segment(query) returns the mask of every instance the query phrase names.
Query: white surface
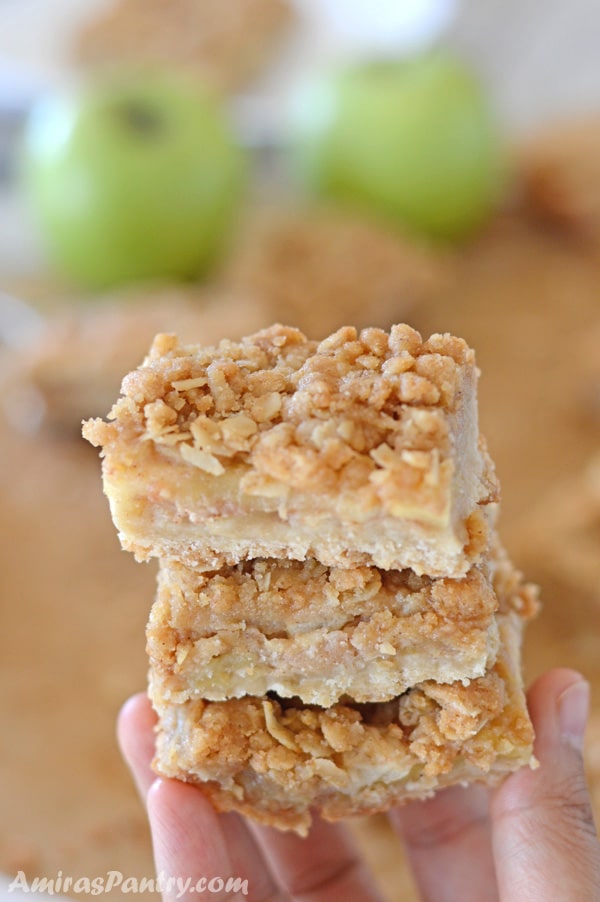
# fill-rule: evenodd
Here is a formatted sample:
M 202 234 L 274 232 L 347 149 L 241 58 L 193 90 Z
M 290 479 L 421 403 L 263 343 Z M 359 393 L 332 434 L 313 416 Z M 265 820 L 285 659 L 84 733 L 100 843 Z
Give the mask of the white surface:
M 300 57 L 312 68 L 327 56 L 349 52 L 365 42 L 384 50 L 392 46 L 405 47 L 440 32 L 455 7 L 458 13 L 450 30 L 450 41 L 476 62 L 487 77 L 505 121 L 521 129 L 561 115 L 600 108 L 600 3 L 596 0 L 482 0 L 360 0 L 290 0 L 304 14 L 304 27 L 282 58 L 282 67 L 263 83 L 268 90 L 278 90 L 283 70 L 287 73 Z M 55 80 L 63 75 L 69 42 L 83 21 L 114 0 L 0 0 L 0 101 L 8 71 L 21 74 L 20 81 L 31 89 L 32 83 Z M 11 91 L 17 91 L 14 76 Z
M 322 40 L 328 57 L 365 52 L 396 53 L 422 46 L 438 36 L 451 19 L 458 5 L 455 0 L 379 0 L 375 3 L 370 0 L 291 0 L 301 17 L 309 26 L 308 30 L 312 39 L 308 52 L 312 55 L 316 41 Z
M 290 0 L 308 27 L 312 39 L 311 49 L 322 44 L 330 49 L 347 51 L 366 46 L 403 48 L 427 41 L 432 32 L 439 33 L 451 15 L 458 0 L 379 0 L 376 4 L 370 0 Z M 78 28 L 100 10 L 111 5 L 112 0 L 10 0 L 0 0 L 0 60 L 24 65 L 33 71 L 52 75 L 62 68 L 69 44 Z
M 555 119 L 600 111 L 600 2 L 596 0 L 475 0 L 461 0 L 459 16 L 451 28 L 449 38 L 452 45 L 472 59 L 487 80 L 501 117 L 517 132 L 531 131 L 541 124 Z
M 0 0 L 0 58 L 6 65 L 11 64 L 26 68 L 35 74 L 51 77 L 61 70 L 73 35 L 83 22 L 97 11 L 110 4 L 111 0 Z
M 0 190 L 0 272 L 3 277 L 17 277 L 30 275 L 38 271 L 42 265 L 43 255 L 39 239 L 22 199 L 16 190 L 6 190 Z
M 367 47 L 381 54 L 425 44 L 447 30 L 449 41 L 475 62 L 487 79 L 503 119 L 513 128 L 524 129 L 563 115 L 600 109 L 600 3 L 596 0 L 470 0 L 322 0 L 289 0 L 300 13 L 300 27 L 270 72 L 261 80 L 258 111 L 268 120 L 272 120 L 290 83 L 301 71 L 312 70 L 332 59 L 347 56 Z M 31 96 L 40 85 L 51 84 L 68 76 L 68 48 L 80 24 L 114 0 L 0 0 L 0 104 L 5 106 L 20 95 Z
M 369 0 L 289 0 L 296 9 L 298 21 L 294 35 L 289 39 L 271 68 L 258 82 L 246 107 L 247 117 L 255 119 L 259 134 L 261 129 L 269 133 L 276 127 L 277 113 L 298 78 L 308 70 L 327 65 L 333 61 L 363 54 L 397 54 L 429 44 L 437 38 L 451 19 L 458 0 L 380 0 L 376 5 Z M 82 24 L 110 4 L 112 0 L 53 0 L 51 10 L 48 0 L 0 0 L 0 109 L 27 108 L 39 93 L 46 88 L 70 80 L 73 76 L 69 66 L 69 47 Z

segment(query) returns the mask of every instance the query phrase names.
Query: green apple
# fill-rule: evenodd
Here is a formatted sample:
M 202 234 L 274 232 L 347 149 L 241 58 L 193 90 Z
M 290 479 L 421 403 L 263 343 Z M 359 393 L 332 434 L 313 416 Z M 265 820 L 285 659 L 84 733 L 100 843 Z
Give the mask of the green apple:
M 293 157 L 308 186 L 321 195 L 382 216 L 405 227 L 433 238 L 457 239 L 474 229 L 486 217 L 502 190 L 505 178 L 503 149 L 485 93 L 478 79 L 466 65 L 447 52 L 437 51 L 401 60 L 367 62 L 323 75 L 304 86 L 294 101 L 290 123 L 290 136 Z
M 34 107 L 26 129 L 23 173 L 33 209 L 54 261 L 65 273 L 84 286 L 102 288 L 138 279 L 195 277 L 210 267 L 227 237 L 240 202 L 246 169 L 245 160 L 216 101 L 182 76 L 154 72 L 96 82 L 74 93 L 50 96 Z

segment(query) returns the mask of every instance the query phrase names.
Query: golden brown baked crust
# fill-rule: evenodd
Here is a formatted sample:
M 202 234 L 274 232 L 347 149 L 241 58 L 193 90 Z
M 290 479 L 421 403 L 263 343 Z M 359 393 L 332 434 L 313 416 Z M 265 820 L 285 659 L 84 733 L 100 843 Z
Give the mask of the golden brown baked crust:
M 406 318 L 441 286 L 447 263 L 439 250 L 433 251 L 383 225 L 343 212 L 306 210 L 279 214 L 265 214 L 250 221 L 222 277 L 226 288 L 260 300 L 269 311 L 270 321 L 291 322 L 310 338 L 320 338 L 345 325 L 352 325 L 359 329 L 370 326 L 386 328 Z
M 159 774 L 198 784 L 219 811 L 236 810 L 268 824 L 306 834 L 311 822 L 310 808 L 329 820 L 379 811 L 409 799 L 426 797 L 445 785 L 477 781 L 495 784 L 510 771 L 532 763 L 532 733 L 519 674 L 519 649 L 522 621 L 516 612 L 500 616 L 501 654 L 492 670 L 468 684 L 424 682 L 392 701 L 364 706 L 349 702 L 322 709 L 272 697 L 235 699 L 223 702 L 188 701 L 179 705 L 164 701 L 160 677 L 151 673 L 150 693 L 160 719 L 155 767 Z
M 261 70 L 270 53 L 292 20 L 291 7 L 283 0 L 201 0 L 118 0 L 113 6 L 90 23 L 78 37 L 75 51 L 78 61 L 90 66 L 107 66 L 164 65 L 188 70 L 216 87 L 231 90 L 238 87 Z
M 313 557 L 331 566 L 375 565 L 384 569 L 408 569 L 434 576 L 461 577 L 487 551 L 498 486 L 477 428 L 475 356 L 463 340 L 447 335 L 432 335 L 426 342 L 409 326 L 397 325 L 390 330 L 342 328 L 321 343 L 310 341 L 296 329 L 276 325 L 238 342 L 224 341 L 214 348 L 182 347 L 174 336 L 158 336 L 144 365 L 123 380 L 123 396 L 112 409 L 109 422 L 91 421 L 83 426 L 86 438 L 103 449 L 105 489 L 123 546 L 142 559 L 155 556 L 210 570 L 256 557 L 303 559 Z
M 205 574 L 174 563 L 160 565 L 157 597 L 148 623 L 147 646 L 151 668 L 159 675 L 164 700 L 178 703 L 199 698 L 218 701 L 249 695 L 260 696 L 272 691 L 283 697 L 297 696 L 303 703 L 329 706 L 348 695 L 357 702 L 383 702 L 426 680 L 444 683 L 483 676 L 496 659 L 498 648 L 498 589 L 503 606 L 519 603 L 522 611 L 535 603 L 530 586 L 523 585 L 499 549 L 488 567 L 475 567 L 461 580 L 420 578 L 411 571 L 386 571 L 365 567 L 352 569 L 328 568 L 314 561 L 257 560 Z M 507 602 L 506 585 L 511 582 L 511 593 Z

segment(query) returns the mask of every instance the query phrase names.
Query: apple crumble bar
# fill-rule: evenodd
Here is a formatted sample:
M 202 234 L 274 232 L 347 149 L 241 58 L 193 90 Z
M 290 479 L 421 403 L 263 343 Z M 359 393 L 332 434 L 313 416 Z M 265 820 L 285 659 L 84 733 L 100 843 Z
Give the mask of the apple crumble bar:
M 292 322 L 310 338 L 321 338 L 344 325 L 389 327 L 410 313 L 440 289 L 449 265 L 440 249 L 433 250 L 385 225 L 343 212 L 308 209 L 280 213 L 263 213 L 250 219 L 222 275 L 225 288 L 260 300 L 270 313 L 270 321 Z
M 177 704 L 164 698 L 162 678 L 151 672 L 149 692 L 160 717 L 155 768 L 160 774 L 198 784 L 219 811 L 236 810 L 268 824 L 306 834 L 311 822 L 311 808 L 329 820 L 384 810 L 395 804 L 432 795 L 435 790 L 454 784 L 481 781 L 492 785 L 523 765 L 533 765 L 532 748 L 533 735 L 522 688 L 518 658 L 523 619 L 515 612 L 499 616 L 501 650 L 495 665 L 485 675 L 465 684 L 460 681 L 448 684 L 425 681 L 391 701 L 361 705 L 347 700 L 327 708 L 303 705 L 298 699 L 285 699 L 272 695 L 213 702 L 196 699 Z
M 17 404 L 23 396 L 23 386 L 32 391 L 41 403 L 46 423 L 62 432 L 80 430 L 82 418 L 102 415 L 112 404 L 118 393 L 123 375 L 142 361 L 155 334 L 170 327 L 194 340 L 213 343 L 226 336 L 235 338 L 266 325 L 270 318 L 256 300 L 251 303 L 243 297 L 172 285 L 149 286 L 107 295 L 95 303 L 71 304 L 50 314 L 38 332 L 9 356 L 2 380 L 6 404 Z
M 596 116 L 559 124 L 546 129 L 531 139 L 521 152 L 521 190 L 525 206 L 535 215 L 548 222 L 564 228 L 596 243 L 600 234 L 600 117 Z
M 346 695 L 358 702 L 383 702 L 398 696 L 408 688 L 429 679 L 445 683 L 483 676 L 496 659 L 498 648 L 498 585 L 511 577 L 503 568 L 501 550 L 488 568 L 474 567 L 462 580 L 417 577 L 412 571 L 383 571 L 365 566 L 352 569 L 329 568 L 315 561 L 255 560 L 207 574 L 173 563 L 160 566 L 158 593 L 148 624 L 147 645 L 151 668 L 160 676 L 163 699 L 179 703 L 200 698 L 217 701 L 272 692 L 284 697 L 296 696 L 304 703 L 330 706 Z M 524 606 L 531 604 L 531 587 L 515 585 L 511 597 Z
M 187 70 L 211 85 L 229 91 L 238 89 L 262 70 L 295 18 L 292 7 L 284 0 L 207 0 L 118 0 L 106 10 L 101 10 L 77 36 L 74 52 L 78 62 L 93 67 L 163 66 Z
M 384 569 L 411 569 L 418 574 L 459 578 L 486 554 L 494 519 L 498 484 L 478 429 L 476 386 L 478 372 L 472 350 L 460 338 L 437 334 L 424 341 L 418 332 L 403 324 L 389 330 L 342 328 L 320 343 L 308 339 L 296 329 L 274 325 L 239 342 L 223 341 L 213 348 L 180 345 L 175 335 L 159 335 L 143 365 L 124 379 L 121 396 L 106 421 L 92 420 L 84 425 L 84 436 L 102 449 L 104 485 L 123 546 L 141 560 L 156 556 L 207 571 L 261 557 L 302 560 L 313 558 L 328 566 L 374 566 Z

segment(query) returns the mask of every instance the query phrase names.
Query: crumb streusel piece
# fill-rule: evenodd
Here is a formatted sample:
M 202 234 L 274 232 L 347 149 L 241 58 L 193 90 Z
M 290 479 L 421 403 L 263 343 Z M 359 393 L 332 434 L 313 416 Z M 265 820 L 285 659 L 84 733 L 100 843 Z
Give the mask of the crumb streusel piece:
M 596 116 L 555 125 L 534 136 L 522 150 L 520 162 L 521 176 L 521 189 L 525 206 L 539 217 L 596 242 L 600 236 L 600 118 Z
M 177 330 L 192 340 L 213 343 L 224 337 L 239 337 L 265 325 L 270 320 L 258 301 L 249 303 L 247 298 L 206 292 L 198 289 L 163 285 L 132 289 L 102 298 L 98 303 L 72 304 L 48 316 L 42 329 L 28 342 L 11 353 L 3 376 L 4 404 L 16 406 L 22 397 L 24 387 L 33 391 L 42 402 L 46 423 L 62 431 L 79 431 L 83 418 L 102 415 L 112 404 L 119 390 L 123 375 L 142 361 L 155 334 L 168 328 Z M 18 419 L 18 409 L 13 417 Z
M 516 536 L 521 556 L 535 570 L 539 570 L 588 597 L 594 600 L 600 600 L 600 561 L 599 546 L 600 524 L 600 454 L 595 454 L 582 469 L 555 484 L 533 509 L 524 517 Z
M 382 702 L 396 697 L 410 687 L 429 679 L 445 683 L 483 676 L 496 659 L 498 648 L 498 580 L 503 584 L 512 576 L 503 571 L 504 554 L 499 549 L 488 567 L 474 567 L 463 579 L 433 579 L 405 571 L 382 571 L 368 566 L 351 569 L 329 568 L 315 561 L 256 560 L 208 574 L 173 563 L 160 566 L 158 593 L 148 624 L 147 645 L 151 668 L 160 676 L 163 699 L 179 703 L 192 699 L 220 700 L 274 692 L 283 697 L 297 696 L 303 703 L 330 706 L 346 695 L 358 702 Z M 522 608 L 532 604 L 531 587 L 514 585 L 511 599 Z
M 160 717 L 155 768 L 159 774 L 198 784 L 219 811 L 236 810 L 269 825 L 306 834 L 311 822 L 311 808 L 328 820 L 384 810 L 397 803 L 427 796 L 447 785 L 478 781 L 493 784 L 523 765 L 533 765 L 532 749 L 533 733 L 524 698 L 518 659 L 523 620 L 515 612 L 500 616 L 501 650 L 496 664 L 485 675 L 468 683 L 441 684 L 429 680 L 386 703 L 361 705 L 348 701 L 326 708 L 304 705 L 298 700 L 284 700 L 275 696 L 249 697 L 221 702 L 194 700 L 179 704 L 164 700 L 162 678 L 151 672 L 149 692 Z
M 460 578 L 487 552 L 497 499 L 497 482 L 478 429 L 475 356 L 462 339 L 436 334 L 425 341 L 410 326 L 397 325 L 390 330 L 342 328 L 319 344 L 295 329 L 274 325 L 239 342 L 225 341 L 212 348 L 180 345 L 174 335 L 158 336 L 144 365 L 124 379 L 121 396 L 105 422 L 96 419 L 84 425 L 85 438 L 102 448 L 104 485 L 123 546 L 141 560 L 154 556 L 209 570 L 255 558 L 315 559 L 329 566 L 352 567 L 365 564 L 387 569 L 412 569 L 418 574 Z
M 258 299 L 270 311 L 270 321 L 292 322 L 310 338 L 320 338 L 347 324 L 357 327 L 376 326 L 386 328 L 406 317 L 442 285 L 448 263 L 439 249 L 433 250 L 387 226 L 347 213 L 309 209 L 304 211 L 260 215 L 249 222 L 222 276 L 225 287 Z
M 118 0 L 107 10 L 101 11 L 78 36 L 75 48 L 76 61 L 89 66 L 113 66 L 130 68 L 136 65 L 176 67 L 187 70 L 218 89 L 235 90 L 262 70 L 275 47 L 293 20 L 293 10 L 285 0 L 214 0 Z

